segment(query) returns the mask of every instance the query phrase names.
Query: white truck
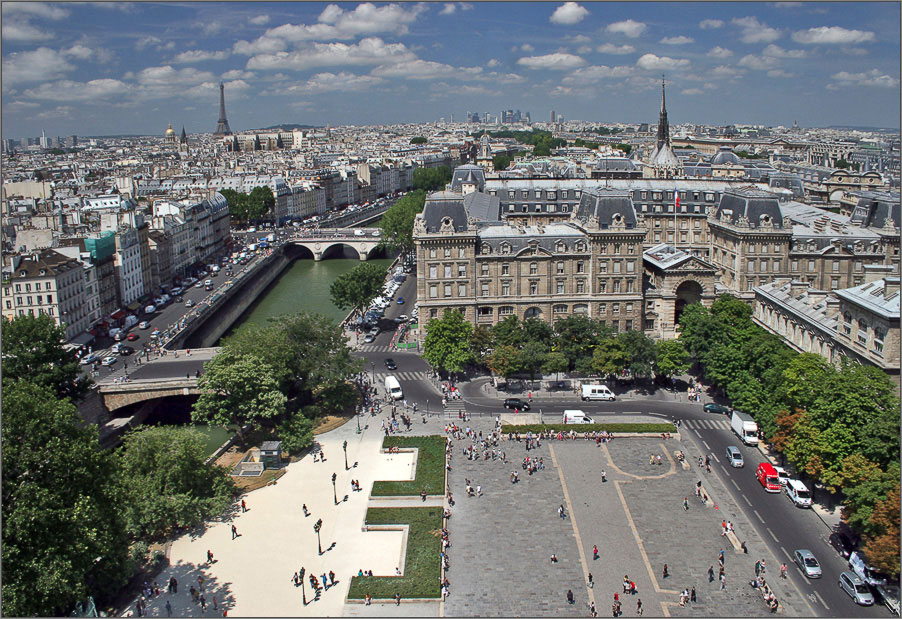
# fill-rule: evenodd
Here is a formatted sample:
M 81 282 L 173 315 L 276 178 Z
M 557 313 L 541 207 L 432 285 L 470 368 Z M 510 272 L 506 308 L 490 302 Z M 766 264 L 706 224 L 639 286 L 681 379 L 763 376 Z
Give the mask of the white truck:
M 394 400 L 399 400 L 403 398 L 403 393 L 399 382 L 396 377 L 389 375 L 385 379 L 385 388 L 390 397 Z
M 734 410 L 732 414 L 731 423 L 731 429 L 746 445 L 758 445 L 758 426 L 750 415 Z
M 571 410 L 573 409 L 563 411 L 563 424 L 591 424 L 595 422 L 591 417 L 587 416 L 583 410 Z

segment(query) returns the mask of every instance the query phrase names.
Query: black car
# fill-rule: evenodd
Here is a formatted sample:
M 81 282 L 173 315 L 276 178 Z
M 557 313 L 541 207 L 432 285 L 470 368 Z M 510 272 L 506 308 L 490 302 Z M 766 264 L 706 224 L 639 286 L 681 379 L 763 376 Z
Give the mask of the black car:
M 508 398 L 504 400 L 504 407 L 509 409 L 530 410 L 530 404 L 526 401 L 519 398 Z
M 720 404 L 714 403 L 709 403 L 704 405 L 704 411 L 707 413 L 711 413 L 728 415 L 732 412 L 730 408 L 726 406 Z
M 396 370 L 397 366 L 395 362 L 392 358 L 387 358 L 383 361 L 387 369 L 392 370 Z
M 842 532 L 836 531 L 829 536 L 829 543 L 839 552 L 842 557 L 847 558 L 856 550 L 856 545 L 848 535 Z
M 126 356 L 130 355 L 134 353 L 134 347 L 120 345 L 119 348 L 119 354 L 122 356 Z

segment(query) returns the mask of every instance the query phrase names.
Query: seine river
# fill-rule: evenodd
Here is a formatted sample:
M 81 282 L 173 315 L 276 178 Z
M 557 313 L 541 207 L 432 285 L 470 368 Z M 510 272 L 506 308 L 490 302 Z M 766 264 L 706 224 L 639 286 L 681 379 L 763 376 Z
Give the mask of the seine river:
M 331 318 L 338 322 L 346 316 L 348 312 L 333 305 L 330 298 L 329 287 L 335 279 L 362 262 L 356 258 L 333 258 L 316 262 L 311 259 L 299 259 L 294 261 L 282 274 L 235 323 L 226 336 L 242 325 L 248 323 L 263 325 L 272 317 L 302 311 L 319 313 Z M 389 258 L 375 258 L 367 262 L 383 266 L 386 270 L 393 261 Z

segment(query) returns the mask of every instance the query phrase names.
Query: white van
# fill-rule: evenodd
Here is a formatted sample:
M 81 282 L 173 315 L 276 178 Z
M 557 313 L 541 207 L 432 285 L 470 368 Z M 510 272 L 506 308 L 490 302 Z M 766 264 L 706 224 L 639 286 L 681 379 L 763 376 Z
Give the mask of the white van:
M 399 381 L 394 376 L 390 375 L 385 378 L 385 388 L 390 397 L 395 400 L 399 400 L 403 398 L 403 393 Z
M 803 483 L 799 480 L 789 479 L 785 485 L 787 495 L 797 507 L 811 507 L 811 493 Z
M 602 400 L 615 401 L 615 394 L 605 385 L 600 385 L 591 384 L 587 385 L 582 385 L 582 401 L 595 400 Z
M 563 413 L 563 424 L 590 424 L 595 423 L 593 419 L 585 414 L 583 410 L 565 410 Z

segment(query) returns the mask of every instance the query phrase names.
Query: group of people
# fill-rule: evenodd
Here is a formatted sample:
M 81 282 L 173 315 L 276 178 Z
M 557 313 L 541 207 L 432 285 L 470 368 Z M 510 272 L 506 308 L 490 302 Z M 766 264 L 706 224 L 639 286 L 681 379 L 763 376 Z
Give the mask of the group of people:
M 165 594 L 156 580 L 151 583 L 145 581 L 142 588 L 141 594 L 135 602 L 135 615 L 139 617 L 149 616 L 148 605 L 155 599 Z M 203 575 L 199 574 L 196 580 L 196 587 L 194 581 L 190 586 L 188 592 L 193 603 L 200 605 L 202 614 L 207 612 L 208 602 L 205 593 L 205 586 L 206 580 Z M 173 596 L 178 594 L 179 583 L 174 575 L 169 577 L 166 594 Z M 212 610 L 217 613 L 221 610 L 223 617 L 227 616 L 227 609 L 219 609 L 219 603 L 216 596 L 212 596 L 211 600 Z M 167 617 L 173 617 L 173 608 L 171 599 L 167 597 L 164 607 Z M 207 563 L 214 563 L 212 552 L 207 550 Z

